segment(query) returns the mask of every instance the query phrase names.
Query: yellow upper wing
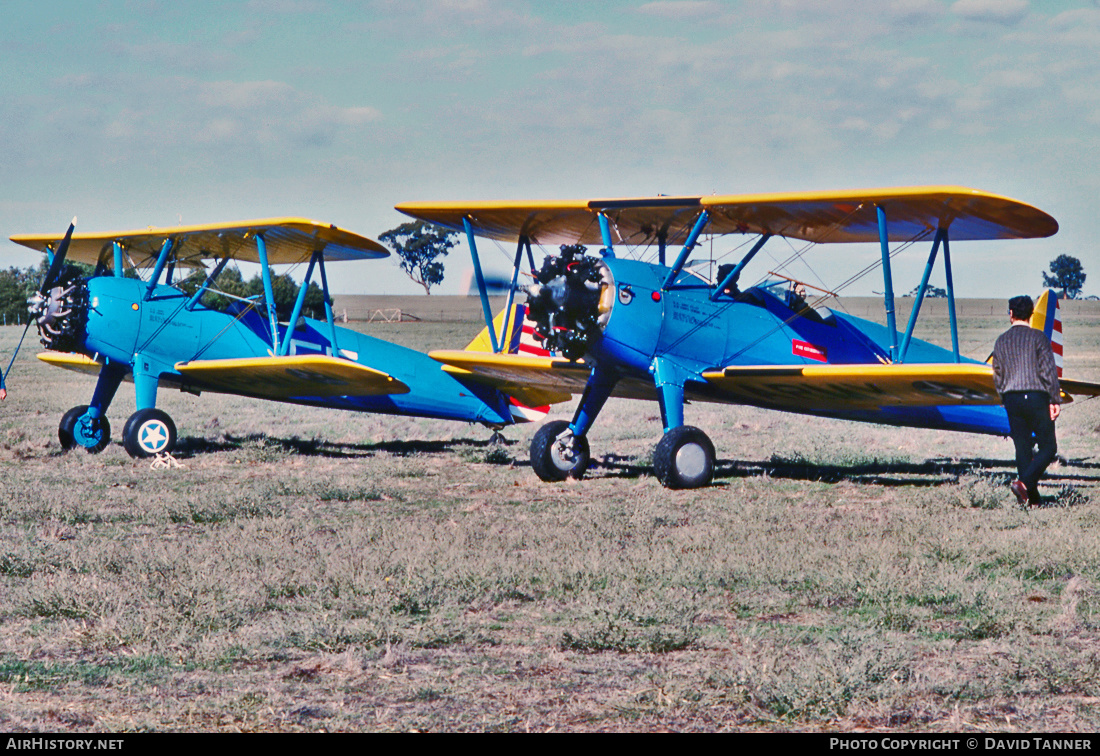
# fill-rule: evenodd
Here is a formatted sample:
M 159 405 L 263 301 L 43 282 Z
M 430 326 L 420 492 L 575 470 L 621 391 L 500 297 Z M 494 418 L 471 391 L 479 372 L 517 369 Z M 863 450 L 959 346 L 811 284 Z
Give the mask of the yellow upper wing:
M 332 225 L 301 218 L 273 218 L 217 224 L 140 229 L 114 232 L 73 234 L 67 259 L 94 265 L 105 255 L 110 258 L 113 242 L 119 242 L 136 267 L 149 267 L 154 264 L 166 238 L 175 240 L 175 253 L 180 264 L 200 266 L 203 259 L 228 257 L 249 262 L 259 262 L 255 236 L 263 234 L 270 265 L 307 262 L 315 251 L 322 251 L 327 262 L 387 257 L 390 252 L 378 242 Z M 23 234 L 10 237 L 11 241 L 39 251 L 56 248 L 64 236 L 55 234 Z
M 479 236 L 514 242 L 522 236 L 538 244 L 603 244 L 597 215 L 602 213 L 609 219 L 613 242 L 634 245 L 655 244 L 661 236 L 670 244 L 682 243 L 702 209 L 710 214 L 705 234 L 766 233 L 820 243 L 868 242 L 879 241 L 876 205 L 885 208 L 891 241 L 906 241 L 946 226 L 951 240 L 1051 237 L 1059 229 L 1056 220 L 1039 209 L 1009 198 L 964 187 L 930 186 L 841 191 L 773 194 L 511 202 L 419 202 L 399 204 L 396 209 L 413 217 L 462 230 L 465 217 Z
M 191 361 L 176 364 L 175 369 L 200 387 L 212 391 L 279 400 L 301 397 L 360 396 L 408 393 L 410 388 L 401 381 L 381 372 L 348 360 L 321 355 L 298 355 L 293 356 Z

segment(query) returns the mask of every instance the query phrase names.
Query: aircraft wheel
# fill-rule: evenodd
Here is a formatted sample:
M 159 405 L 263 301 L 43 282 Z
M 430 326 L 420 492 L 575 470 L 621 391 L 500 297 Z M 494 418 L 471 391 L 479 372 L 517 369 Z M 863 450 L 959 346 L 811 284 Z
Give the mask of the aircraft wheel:
M 680 426 L 667 432 L 657 445 L 654 454 L 654 471 L 657 477 L 664 486 L 671 489 L 690 489 L 709 485 L 713 477 L 715 458 L 715 452 L 713 444 L 704 432 L 697 428 L 689 426 Z
M 562 481 L 568 478 L 580 479 L 584 474 L 590 461 L 589 446 L 586 438 L 574 436 L 568 429 L 568 423 L 562 419 L 545 424 L 536 434 L 531 442 L 530 455 L 532 466 L 537 476 L 543 481 L 552 482 Z
M 158 409 L 148 408 L 137 411 L 128 419 L 123 432 L 123 445 L 132 458 L 146 458 L 173 451 L 177 438 L 176 427 L 168 414 Z
M 89 406 L 85 405 L 72 408 L 63 416 L 59 426 L 59 440 L 63 449 L 67 450 L 79 446 L 84 448 L 89 453 L 95 454 L 100 452 L 109 445 L 111 434 L 110 423 L 106 417 L 102 416 L 95 420 L 83 418 Z
M 68 451 L 78 445 L 74 437 L 73 433 L 76 420 L 84 414 L 88 408 L 87 404 L 72 408 L 64 414 L 60 421 L 58 431 L 58 436 L 62 449 Z

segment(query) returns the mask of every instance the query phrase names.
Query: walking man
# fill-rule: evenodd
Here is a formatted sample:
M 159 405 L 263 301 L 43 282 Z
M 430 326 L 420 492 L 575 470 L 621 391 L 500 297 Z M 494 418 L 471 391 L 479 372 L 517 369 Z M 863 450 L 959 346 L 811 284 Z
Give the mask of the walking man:
M 1010 432 L 1015 448 L 1018 478 L 1009 485 L 1020 504 L 1039 505 L 1040 501 L 1037 482 L 1057 453 L 1055 422 L 1060 413 L 1061 393 L 1051 345 L 1044 333 L 1031 327 L 1029 322 L 1035 306 L 1029 296 L 1016 296 L 1009 301 L 1010 328 L 996 340 L 993 352 L 994 384 L 1008 415 Z

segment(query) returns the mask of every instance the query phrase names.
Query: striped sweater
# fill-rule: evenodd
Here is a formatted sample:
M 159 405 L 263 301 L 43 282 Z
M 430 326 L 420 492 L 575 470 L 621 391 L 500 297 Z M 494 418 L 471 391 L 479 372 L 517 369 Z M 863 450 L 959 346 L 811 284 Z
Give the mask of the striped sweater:
M 1041 331 L 1024 325 L 1014 326 L 997 338 L 993 352 L 993 367 L 995 388 L 999 394 L 1014 391 L 1045 391 L 1050 395 L 1052 403 L 1061 403 L 1059 382 L 1050 342 Z

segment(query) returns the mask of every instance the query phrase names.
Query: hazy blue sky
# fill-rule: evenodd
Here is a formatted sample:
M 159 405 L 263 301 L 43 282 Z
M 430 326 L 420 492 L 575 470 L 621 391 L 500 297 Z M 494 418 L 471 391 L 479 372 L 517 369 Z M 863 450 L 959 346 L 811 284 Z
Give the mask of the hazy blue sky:
M 1040 290 L 1040 271 L 1061 252 L 1081 258 L 1089 277 L 1085 293 L 1100 292 L 1097 202 L 1100 197 L 1100 5 L 1093 0 L 818 0 L 587 2 L 252 0 L 248 2 L 209 2 L 4 0 L 0 5 L 0 229 L 4 233 L 61 231 L 74 214 L 83 232 L 295 214 L 330 222 L 373 237 L 405 220 L 391 207 L 400 201 L 737 193 L 924 184 L 960 184 L 1015 197 L 1051 213 L 1062 226 L 1049 240 L 955 245 L 953 253 L 960 296 L 1003 296 Z M 389 260 L 332 266 L 336 292 L 395 293 L 419 291 Z M 839 283 L 876 254 L 872 248 L 853 254 L 820 247 L 809 258 L 826 283 Z M 900 293 L 916 284 L 928 250 L 924 244 L 894 263 Z M 452 253 L 446 291 L 470 264 L 464 249 Z M 4 265 L 36 262 L 6 240 Z M 881 279 L 866 278 L 848 291 L 855 295 L 881 288 Z M 489 245 L 485 257 L 499 261 L 505 256 Z

